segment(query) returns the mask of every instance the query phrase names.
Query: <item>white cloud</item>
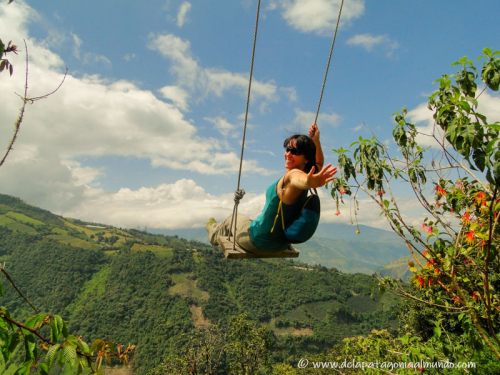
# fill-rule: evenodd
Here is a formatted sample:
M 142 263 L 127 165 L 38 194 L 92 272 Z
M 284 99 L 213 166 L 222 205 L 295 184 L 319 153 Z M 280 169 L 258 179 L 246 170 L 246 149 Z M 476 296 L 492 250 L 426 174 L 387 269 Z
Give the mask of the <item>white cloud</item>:
M 7 42 L 11 40 L 18 45 L 18 49 L 21 51 L 20 55 L 24 53 L 26 48 L 22 44 L 23 39 L 26 40 L 29 52 L 30 60 L 42 68 L 48 69 L 60 67 L 63 65 L 60 57 L 39 44 L 34 42 L 31 38 L 27 37 L 28 33 L 27 26 L 28 22 L 35 22 L 41 18 L 38 13 L 23 2 L 16 2 L 9 5 L 7 2 L 0 2 L 0 34 Z M 21 72 L 18 74 L 24 74 L 24 57 L 9 55 L 9 60 L 14 61 L 20 61 L 15 65 L 14 72 Z
M 233 133 L 236 127 L 232 124 L 227 121 L 227 119 L 218 116 L 214 118 L 210 118 L 206 117 L 203 119 L 214 124 L 214 128 L 220 133 L 224 136 L 226 137 L 231 133 Z
M 211 68 L 201 68 L 192 53 L 190 42 L 182 39 L 172 34 L 160 35 L 155 35 L 151 34 L 148 46 L 151 49 L 157 51 L 163 56 L 171 61 L 170 72 L 176 76 L 178 81 L 178 85 L 193 91 L 199 92 L 201 96 L 206 98 L 212 95 L 220 97 L 227 91 L 235 90 L 241 96 L 246 97 L 248 88 L 248 82 L 249 78 L 247 73 L 235 73 L 224 70 Z M 278 89 L 274 81 L 263 82 L 253 79 L 251 97 L 252 101 L 264 99 L 267 102 L 276 102 L 279 100 Z
M 124 58 L 126 61 L 130 61 L 136 59 L 137 57 L 135 53 L 129 53 L 131 54 L 126 54 L 124 57 Z
M 341 0 L 280 0 L 271 2 L 267 9 L 276 9 L 278 5 L 281 6 L 282 14 L 284 18 L 290 26 L 302 32 L 312 32 L 319 35 L 332 36 L 337 22 Z M 364 12 L 364 0 L 352 0 L 344 2 L 340 23 L 340 27 L 345 24 L 349 23 L 353 20 L 359 18 Z
M 75 161 L 69 160 L 64 160 L 60 163 L 67 167 L 71 172 L 72 177 L 74 181 L 75 185 L 79 186 L 83 185 L 87 186 L 95 184 L 98 177 L 104 175 L 103 168 L 82 167 L 80 163 Z
M 172 65 L 170 69 L 173 74 L 177 75 L 180 84 L 193 88 L 197 78 L 199 68 L 198 64 L 192 56 L 190 49 L 190 41 L 184 41 L 180 38 L 172 34 L 162 35 L 156 35 L 151 34 L 148 46 L 150 49 L 158 51 L 162 55 L 172 61 Z
M 185 1 L 186 2 L 183 2 L 179 8 L 179 11 L 177 17 L 177 24 L 180 28 L 181 27 L 188 21 L 187 14 L 191 8 L 191 4 L 189 2 Z
M 228 174 L 238 172 L 240 158 L 233 152 L 223 152 L 219 140 L 212 138 L 201 137 L 192 122 L 186 119 L 182 111 L 187 109 L 188 95 L 184 89 L 176 86 L 165 86 L 161 93 L 175 104 L 166 103 L 158 98 L 150 91 L 140 89 L 137 85 L 125 80 L 111 81 L 96 75 L 79 78 L 68 74 L 62 87 L 53 95 L 28 107 L 13 151 L 0 171 L 0 189 L 2 193 L 20 196 L 31 203 L 59 213 L 76 212 L 72 207 L 85 207 L 83 203 L 88 197 L 112 197 L 114 193 L 96 189 L 99 178 L 107 171 L 83 166 L 75 160 L 88 156 L 100 157 L 109 155 L 149 159 L 152 165 L 207 174 Z M 25 3 L 17 1 L 9 5 L 0 3 L 0 35 L 8 40 L 26 40 L 30 50 L 29 83 L 29 96 L 34 97 L 53 91 L 62 80 L 64 63 L 60 57 L 29 37 L 26 27 L 27 20 L 36 18 L 36 14 Z M 0 149 L 5 149 L 12 136 L 12 127 L 18 115 L 22 102 L 14 92 L 24 92 L 24 57 L 22 53 L 10 59 L 14 66 L 14 76 L 3 78 L 0 90 Z M 172 37 L 169 42 L 177 48 L 171 54 L 178 63 L 176 67 L 193 65 L 195 73 L 198 69 L 196 62 L 189 57 L 189 44 Z M 259 166 L 255 160 L 246 160 L 244 173 L 260 173 L 266 175 L 273 173 Z M 83 41 L 73 33 L 77 56 L 82 57 L 81 48 Z M 182 47 L 188 48 L 182 53 Z
M 319 188 L 318 193 L 321 199 L 321 223 L 340 223 L 349 224 L 353 222 L 352 233 L 355 234 L 356 228 L 356 223 L 387 230 L 391 230 L 388 222 L 384 215 L 380 216 L 381 211 L 378 204 L 361 192 L 357 198 L 359 209 L 355 216 L 353 200 L 348 196 L 344 196 L 344 204 L 340 203 L 339 208 L 340 214 L 336 215 L 337 209 L 335 201 L 331 197 L 329 191 Z M 402 213 L 403 218 L 408 225 L 419 226 L 422 224 L 425 217 L 425 211 L 416 197 L 407 195 L 396 195 L 396 201 Z
M 111 66 L 111 61 L 104 56 L 89 52 L 84 52 L 82 55 L 81 48 L 83 43 L 82 39 L 75 34 L 74 33 L 70 33 L 73 39 L 74 45 L 73 50 L 73 54 L 75 58 L 81 61 L 85 64 L 98 63 L 103 63 L 108 66 Z
M 321 131 L 321 126 L 328 125 L 335 127 L 339 125 L 341 118 L 338 114 L 332 112 L 331 114 L 325 113 L 324 112 L 319 114 L 317 123 Z M 297 109 L 295 110 L 296 116 L 293 122 L 296 124 L 309 127 L 314 121 L 316 113 L 308 111 L 302 111 Z
M 172 101 L 180 110 L 187 111 L 188 107 L 187 101 L 189 97 L 187 92 L 181 88 L 177 86 L 165 86 L 159 90 L 163 97 Z
M 234 204 L 234 194 L 225 194 L 219 197 L 206 193 L 204 189 L 196 184 L 193 180 L 182 179 L 172 184 L 162 184 L 156 187 L 149 188 L 143 187 L 137 190 L 121 189 L 115 193 L 109 192 L 99 189 L 93 189 L 87 188 L 84 193 L 85 197 L 85 203 L 64 212 L 65 216 L 76 217 L 86 220 L 107 223 L 117 226 L 132 228 L 139 226 L 146 226 L 150 228 L 166 228 L 171 229 L 195 227 L 203 227 L 209 217 L 214 216 L 219 222 L 231 214 Z M 265 200 L 264 194 L 258 194 L 247 193 L 239 205 L 239 212 L 253 218 L 257 216 L 263 208 Z
M 281 87 L 279 90 L 279 91 L 284 93 L 288 98 L 289 102 L 296 102 L 298 99 L 298 95 L 296 89 L 293 87 Z
M 367 52 L 371 52 L 375 46 L 385 51 L 388 57 L 392 57 L 395 50 L 399 48 L 399 42 L 392 40 L 386 35 L 374 36 L 370 34 L 360 34 L 352 37 L 347 40 L 346 44 L 356 46 L 360 46 L 364 48 Z

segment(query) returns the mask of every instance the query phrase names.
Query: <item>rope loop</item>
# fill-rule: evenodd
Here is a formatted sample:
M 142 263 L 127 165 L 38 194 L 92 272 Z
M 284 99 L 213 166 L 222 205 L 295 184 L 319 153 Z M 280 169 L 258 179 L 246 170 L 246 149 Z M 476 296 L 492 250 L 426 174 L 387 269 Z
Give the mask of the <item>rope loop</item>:
M 245 194 L 245 190 L 241 189 L 237 189 L 235 192 L 234 199 L 235 204 L 238 205 L 240 201 L 244 196 Z

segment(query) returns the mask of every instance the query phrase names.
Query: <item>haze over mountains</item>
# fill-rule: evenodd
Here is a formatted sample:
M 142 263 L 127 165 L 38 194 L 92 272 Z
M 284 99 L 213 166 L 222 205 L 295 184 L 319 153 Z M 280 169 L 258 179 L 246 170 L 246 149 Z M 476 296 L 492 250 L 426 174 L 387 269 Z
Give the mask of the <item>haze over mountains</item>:
M 360 234 L 356 234 L 356 226 L 342 224 L 322 223 L 318 228 L 314 236 L 306 243 L 296 245 L 300 252 L 299 260 L 304 263 L 321 265 L 329 268 L 333 267 L 343 272 L 350 273 L 362 273 L 371 274 L 387 264 L 408 255 L 408 249 L 395 233 L 367 226 L 360 225 Z M 191 229 L 161 230 L 154 230 L 150 232 L 167 235 L 177 235 L 183 238 L 200 241 L 209 244 L 205 228 L 193 228 Z

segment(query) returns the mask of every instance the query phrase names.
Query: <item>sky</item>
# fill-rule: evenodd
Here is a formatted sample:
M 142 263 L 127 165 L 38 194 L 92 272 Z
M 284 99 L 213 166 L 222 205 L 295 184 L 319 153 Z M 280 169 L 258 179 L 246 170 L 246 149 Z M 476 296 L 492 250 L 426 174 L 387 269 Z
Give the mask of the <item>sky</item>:
M 14 74 L 0 73 L 0 150 L 5 150 L 13 134 L 13 125 L 19 113 L 26 77 L 24 40 L 29 54 L 28 97 L 37 97 L 53 91 L 69 71 L 60 89 L 49 97 L 28 105 L 14 149 L 0 169 L 0 193 L 18 196 L 26 202 L 64 216 L 127 228 L 173 229 L 203 227 L 211 215 L 220 221 L 231 213 L 237 183 L 257 6 L 257 0 L 185 1 L 181 0 L 119 1 L 42 1 L 0 0 L 0 39 L 18 45 L 19 56 L 8 55 L 14 66 Z M 409 119 L 422 129 L 432 126 L 432 113 L 426 109 L 426 98 L 435 90 L 434 80 L 457 70 L 449 65 L 466 55 L 475 61 L 484 47 L 500 50 L 500 35 L 497 17 L 500 6 L 498 0 L 448 1 L 345 0 L 318 121 L 326 163 L 337 163 L 332 149 L 346 148 L 360 137 L 371 138 L 373 132 L 395 153 L 392 115 L 404 106 L 409 110 Z M 238 211 L 254 219 L 264 207 L 266 187 L 284 174 L 283 140 L 293 133 L 306 133 L 315 116 L 341 0 L 262 0 L 255 56 L 241 184 L 246 192 Z M 348 223 L 351 219 L 347 204 L 339 216 L 327 189 L 321 189 L 323 223 Z M 359 224 L 389 228 L 365 196 L 360 198 Z M 396 191 L 406 218 L 417 226 L 423 217 L 415 199 L 403 189 Z M 487 92 L 482 95 L 479 108 L 491 122 L 500 120 L 500 99 L 498 93 Z

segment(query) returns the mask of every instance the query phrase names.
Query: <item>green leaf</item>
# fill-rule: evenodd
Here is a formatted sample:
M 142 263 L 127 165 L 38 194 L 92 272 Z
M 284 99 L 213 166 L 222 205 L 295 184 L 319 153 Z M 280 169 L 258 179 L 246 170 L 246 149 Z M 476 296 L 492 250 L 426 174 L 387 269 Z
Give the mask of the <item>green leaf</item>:
M 46 317 L 47 315 L 46 313 L 42 313 L 34 316 L 30 318 L 25 322 L 25 326 L 29 327 L 27 328 L 35 329 L 35 330 L 39 328 Z
M 45 363 L 47 363 L 49 368 L 51 367 L 54 359 L 56 355 L 58 350 L 60 349 L 60 345 L 59 344 L 55 344 L 49 348 L 45 357 Z
M 63 348 L 63 357 L 64 361 L 66 364 L 70 364 L 72 366 L 76 363 L 77 355 L 76 348 L 72 345 L 68 345 Z
M 470 124 L 468 124 L 461 133 L 462 136 L 472 145 L 473 142 L 475 137 L 475 129 L 474 125 Z
M 495 181 L 496 184 L 500 184 L 500 160 L 498 161 L 496 161 L 493 166 L 493 174 Z
M 32 365 L 31 361 L 27 361 L 29 362 L 25 362 L 21 365 L 20 366 L 14 374 L 15 375 L 27 375 L 30 373 L 31 369 L 31 365 Z
M 485 55 L 487 57 L 491 56 L 492 52 L 492 49 L 487 47 L 484 47 L 482 51 Z
M 60 335 L 55 319 L 52 319 L 50 323 L 51 329 L 51 341 L 55 343 L 58 342 Z
M 92 353 L 97 350 L 98 351 L 102 350 L 105 344 L 103 340 L 99 339 L 97 339 L 92 343 L 90 351 Z
M 498 124 L 488 124 L 483 126 L 486 126 L 484 127 L 492 128 L 498 131 L 500 131 L 500 125 Z
M 0 297 L 4 297 L 4 288 L 1 282 L 0 283 Z
M 42 375 L 48 375 L 49 368 L 48 367 L 45 363 L 39 363 L 39 374 Z
M 31 334 L 27 334 L 29 335 L 25 335 L 24 341 L 26 354 L 25 359 L 27 361 L 33 358 L 34 360 L 35 356 L 36 342 L 34 336 Z
M 8 352 L 12 354 L 14 352 L 21 341 L 21 334 L 18 332 L 17 332 L 10 336 L 8 346 Z
M 471 108 L 469 103 L 468 103 L 465 101 L 461 101 L 458 103 L 462 109 L 468 113 L 470 113 Z
M 495 182 L 491 173 L 491 169 L 489 168 L 488 168 L 486 174 L 486 178 L 489 183 L 494 184 L 495 184 Z
M 479 106 L 478 105 L 478 101 L 473 97 L 466 96 L 465 99 L 470 102 L 474 104 L 475 107 Z
M 441 328 L 439 327 L 434 327 L 434 332 L 435 336 L 440 337 L 441 337 L 442 331 L 441 333 Z
M 80 366 L 82 370 L 88 367 L 90 367 L 90 364 L 88 358 L 84 356 L 80 355 L 78 357 L 78 361 Z
M 430 346 L 426 346 L 425 349 L 426 354 L 432 359 L 436 354 L 436 353 Z
M 62 323 L 62 327 L 61 331 L 64 338 L 66 339 L 68 337 L 69 333 L 68 328 L 66 322 L 62 320 L 62 317 L 61 319 Z
M 482 173 L 485 169 L 486 155 L 484 151 L 480 149 L 476 149 L 473 154 L 473 159 L 476 166 Z

